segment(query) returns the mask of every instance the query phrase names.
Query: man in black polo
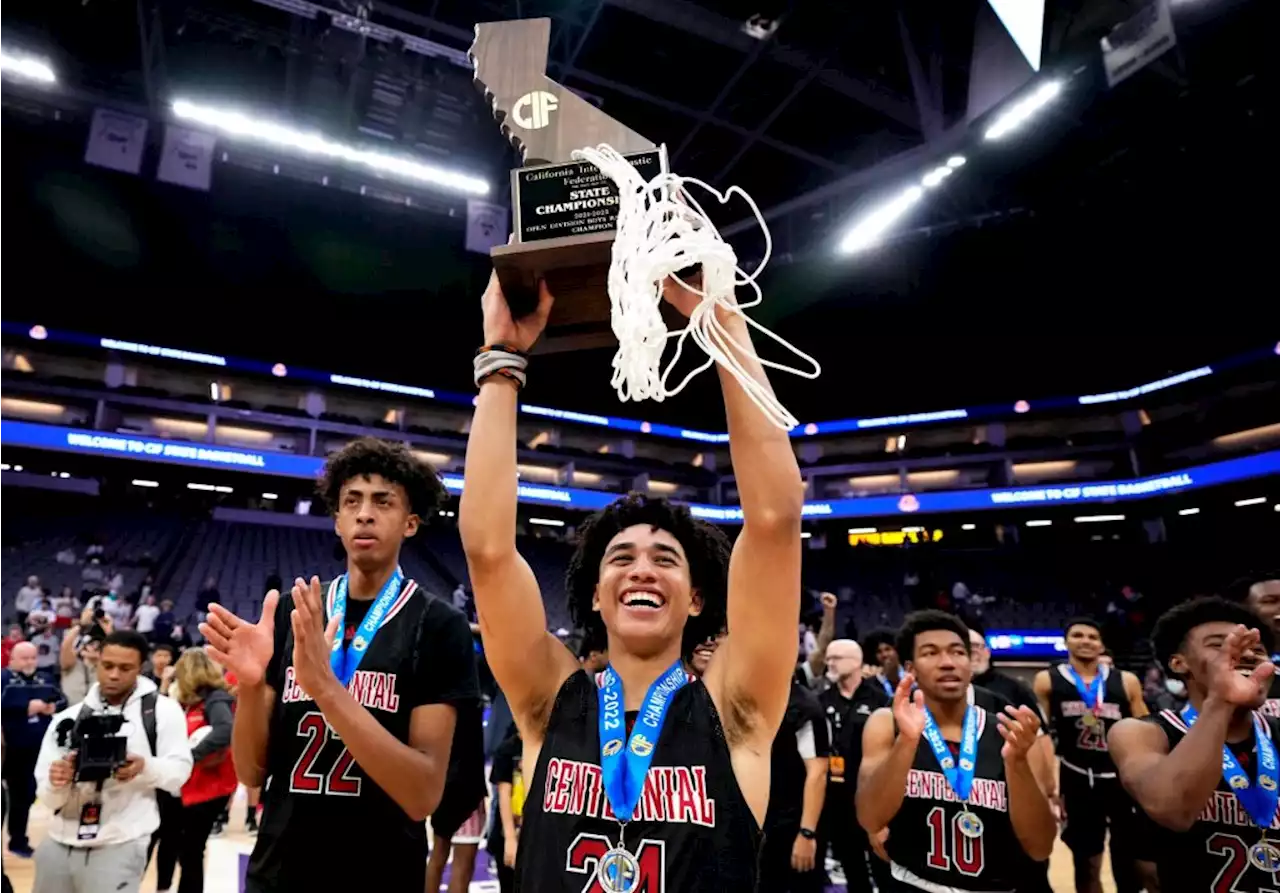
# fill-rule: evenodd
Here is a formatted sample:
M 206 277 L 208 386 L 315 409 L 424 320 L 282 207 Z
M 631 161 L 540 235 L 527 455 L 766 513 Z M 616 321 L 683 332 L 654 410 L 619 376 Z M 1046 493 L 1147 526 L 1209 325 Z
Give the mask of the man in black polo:
M 818 697 L 831 732 L 831 750 L 826 797 L 819 827 L 819 853 L 824 853 L 829 842 L 835 859 L 841 863 L 849 893 L 869 893 L 871 886 L 868 871 L 868 842 L 866 834 L 856 820 L 854 801 L 861 753 L 862 731 L 866 721 L 877 708 L 889 706 L 890 701 L 876 678 L 863 678 L 863 652 L 857 642 L 849 639 L 831 641 L 826 650 L 826 676 L 831 685 Z M 872 868 L 879 876 L 886 863 L 872 857 Z

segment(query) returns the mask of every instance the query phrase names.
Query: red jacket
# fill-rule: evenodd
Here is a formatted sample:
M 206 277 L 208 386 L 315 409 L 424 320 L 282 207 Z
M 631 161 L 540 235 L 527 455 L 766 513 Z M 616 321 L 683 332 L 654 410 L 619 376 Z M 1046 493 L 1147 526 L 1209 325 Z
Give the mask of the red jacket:
M 181 795 L 184 806 L 194 805 L 234 794 L 238 784 L 230 748 L 232 701 L 227 693 L 220 690 L 209 692 L 204 700 L 186 709 L 188 736 L 192 735 L 201 727 L 212 726 L 212 731 L 198 744 L 191 749 L 195 763 L 190 777 L 182 788 Z

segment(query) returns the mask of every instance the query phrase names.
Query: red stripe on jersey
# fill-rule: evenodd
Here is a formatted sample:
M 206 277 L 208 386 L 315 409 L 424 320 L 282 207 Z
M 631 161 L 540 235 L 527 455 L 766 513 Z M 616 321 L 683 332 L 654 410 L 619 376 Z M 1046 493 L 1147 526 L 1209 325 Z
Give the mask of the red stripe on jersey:
M 398 613 L 407 605 L 411 598 L 416 592 L 418 588 L 416 581 L 409 579 L 406 583 L 397 599 L 388 610 L 379 625 L 379 629 L 384 626 Z

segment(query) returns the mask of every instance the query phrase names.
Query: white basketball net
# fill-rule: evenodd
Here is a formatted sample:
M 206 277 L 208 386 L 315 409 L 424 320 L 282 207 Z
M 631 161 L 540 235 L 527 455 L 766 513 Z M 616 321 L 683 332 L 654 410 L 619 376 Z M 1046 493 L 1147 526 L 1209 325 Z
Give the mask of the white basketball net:
M 736 185 L 721 193 L 702 181 L 662 172 L 647 183 L 635 167 L 611 147 L 605 144 L 573 151 L 573 159 L 590 162 L 617 185 L 619 196 L 617 227 L 608 279 L 613 331 L 619 342 L 611 382 L 621 401 L 662 400 L 680 393 L 694 377 L 718 362 L 730 372 L 770 421 L 787 431 L 799 424 L 765 385 L 754 378 L 738 357 L 754 355 L 751 348 L 734 340 L 717 317 L 716 308 L 742 316 L 744 322 L 790 351 L 808 367 L 794 367 L 757 357 L 763 366 L 814 380 L 822 371 L 817 361 L 748 317 L 744 311 L 759 304 L 763 297 L 756 280 L 770 258 L 772 244 L 768 229 L 756 203 Z M 706 191 L 723 204 L 736 194 L 748 203 L 765 236 L 765 251 L 758 267 L 750 275 L 739 267 L 736 255 L 685 187 L 692 184 Z M 685 328 L 669 333 L 661 313 L 662 284 L 670 274 L 697 264 L 702 267 L 702 289 L 681 283 L 704 298 L 694 309 Z M 707 355 L 707 360 L 692 370 L 674 388 L 668 384 L 689 336 Z M 668 338 L 677 338 L 675 352 L 664 369 L 661 361 Z M 755 295 L 750 301 L 737 302 L 735 286 L 749 286 Z

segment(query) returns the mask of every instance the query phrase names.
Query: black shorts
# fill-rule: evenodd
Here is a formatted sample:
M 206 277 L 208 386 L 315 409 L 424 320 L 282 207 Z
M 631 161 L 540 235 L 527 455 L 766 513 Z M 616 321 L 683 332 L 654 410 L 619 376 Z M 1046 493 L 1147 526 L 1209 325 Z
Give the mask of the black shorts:
M 1107 778 L 1089 777 L 1063 765 L 1060 769 L 1060 791 L 1067 817 L 1060 837 L 1076 857 L 1091 857 L 1103 854 L 1109 824 L 1112 834 L 1112 848 L 1132 837 L 1135 824 L 1136 807 L 1116 777 Z

